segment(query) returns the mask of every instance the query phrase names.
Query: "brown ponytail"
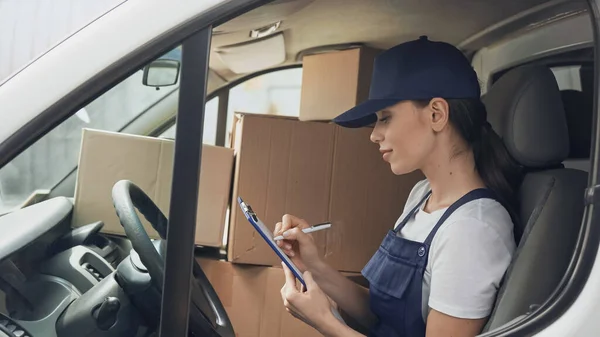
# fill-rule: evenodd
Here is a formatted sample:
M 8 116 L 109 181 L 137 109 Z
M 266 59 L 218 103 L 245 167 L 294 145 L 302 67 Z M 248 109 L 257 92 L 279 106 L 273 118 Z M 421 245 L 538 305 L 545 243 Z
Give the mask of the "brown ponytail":
M 516 225 L 518 208 L 516 194 L 522 178 L 521 168 L 508 152 L 502 140 L 487 121 L 487 111 L 480 99 L 447 99 L 449 106 L 449 119 L 451 123 L 470 146 L 473 152 L 477 171 L 488 188 L 495 192 L 499 200 L 511 215 Z M 429 101 L 416 101 L 417 106 L 423 107 L 427 105 Z M 522 233 L 515 233 L 516 238 Z

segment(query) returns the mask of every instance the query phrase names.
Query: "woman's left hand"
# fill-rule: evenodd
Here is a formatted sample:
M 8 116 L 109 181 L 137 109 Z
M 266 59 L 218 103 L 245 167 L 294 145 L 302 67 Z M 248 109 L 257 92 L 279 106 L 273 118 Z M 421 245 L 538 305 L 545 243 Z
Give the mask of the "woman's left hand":
M 296 278 L 288 267 L 282 263 L 286 279 L 285 285 L 281 289 L 282 298 L 287 311 L 297 318 L 308 324 L 325 335 L 329 335 L 329 331 L 339 322 L 332 313 L 332 306 L 336 306 L 316 283 L 308 271 L 303 274 L 307 289 L 303 292 L 304 289 L 298 289 L 296 285 Z

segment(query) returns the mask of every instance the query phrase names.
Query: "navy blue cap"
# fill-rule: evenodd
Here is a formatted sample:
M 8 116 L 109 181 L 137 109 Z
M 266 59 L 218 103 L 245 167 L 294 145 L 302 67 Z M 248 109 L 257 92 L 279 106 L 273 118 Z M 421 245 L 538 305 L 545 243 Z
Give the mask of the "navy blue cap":
M 336 117 L 333 122 L 345 127 L 362 127 L 376 122 L 376 113 L 401 101 L 408 100 L 425 100 L 439 97 L 447 99 L 470 98 L 480 98 L 480 87 L 476 73 L 468 60 L 460 50 L 450 44 L 444 42 L 430 41 L 425 35 L 418 39 L 398 45 L 380 54 L 375 60 L 368 100 Z

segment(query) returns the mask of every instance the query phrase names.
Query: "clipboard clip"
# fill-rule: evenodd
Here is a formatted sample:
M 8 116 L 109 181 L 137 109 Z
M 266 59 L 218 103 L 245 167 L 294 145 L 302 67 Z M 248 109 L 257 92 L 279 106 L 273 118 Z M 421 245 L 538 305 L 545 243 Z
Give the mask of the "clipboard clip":
M 240 205 L 243 211 L 246 215 L 247 216 L 251 217 L 254 221 L 258 221 L 258 218 L 254 212 L 250 205 L 246 204 L 241 198 L 242 197 L 238 197 L 238 202 Z

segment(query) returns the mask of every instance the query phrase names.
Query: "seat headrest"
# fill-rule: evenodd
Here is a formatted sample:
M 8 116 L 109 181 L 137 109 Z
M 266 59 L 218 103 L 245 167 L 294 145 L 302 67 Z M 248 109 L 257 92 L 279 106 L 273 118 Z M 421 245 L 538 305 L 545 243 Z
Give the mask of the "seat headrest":
M 554 76 L 549 68 L 542 66 L 524 66 L 509 71 L 498 80 L 486 94 L 483 99 L 488 113 L 488 120 L 496 132 L 503 138 L 506 148 L 516 161 L 525 167 L 534 168 L 553 167 L 566 159 L 569 153 L 569 137 L 565 113 L 559 89 Z

